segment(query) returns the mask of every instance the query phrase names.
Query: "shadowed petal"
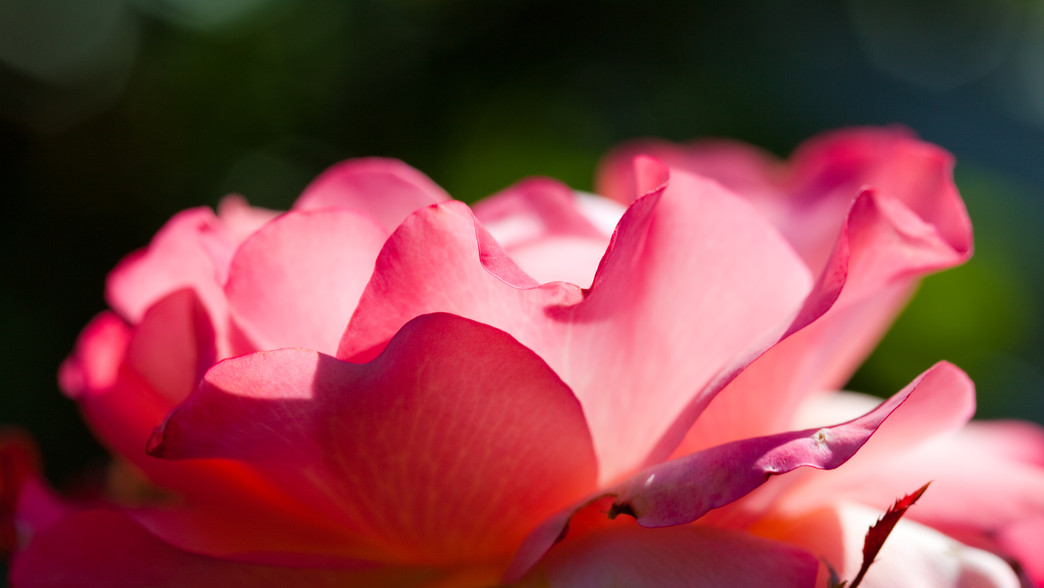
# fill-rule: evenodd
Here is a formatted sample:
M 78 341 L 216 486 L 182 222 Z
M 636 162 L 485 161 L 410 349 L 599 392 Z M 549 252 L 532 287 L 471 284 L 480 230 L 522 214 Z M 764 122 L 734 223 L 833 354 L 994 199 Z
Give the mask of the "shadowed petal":
M 436 570 L 361 566 L 336 569 L 282 567 L 234 562 L 183 551 L 161 541 L 117 511 L 94 510 L 76 513 L 66 517 L 36 535 L 26 549 L 14 559 L 11 574 L 12 584 L 20 588 L 66 588 L 72 586 L 91 588 L 184 588 L 188 586 L 206 588 L 227 588 L 231 586 L 272 587 L 301 586 L 339 588 L 382 586 L 423 586 L 443 574 Z
M 374 262 L 385 238 L 383 230 L 366 217 L 344 210 L 289 212 L 255 234 L 240 247 L 232 261 L 225 289 L 232 317 L 259 349 L 301 347 L 328 352 L 334 351 L 372 271 Z
M 222 362 L 209 371 L 198 392 L 173 413 L 152 440 L 151 453 L 166 458 L 227 458 L 278 469 L 298 496 L 312 497 L 349 530 L 384 546 L 396 557 L 435 562 L 482 559 L 511 553 L 526 534 L 544 518 L 592 489 L 596 472 L 590 440 L 577 400 L 541 359 L 499 330 L 450 315 L 426 315 L 408 323 L 379 357 L 365 365 L 350 364 L 311 351 L 292 349 L 259 353 Z

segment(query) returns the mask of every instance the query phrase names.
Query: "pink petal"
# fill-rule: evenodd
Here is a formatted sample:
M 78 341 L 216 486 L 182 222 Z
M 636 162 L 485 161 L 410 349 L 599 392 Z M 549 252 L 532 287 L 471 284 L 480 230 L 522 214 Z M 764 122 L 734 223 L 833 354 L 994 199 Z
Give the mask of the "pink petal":
M 641 139 L 625 143 L 615 148 L 603 158 L 596 175 L 596 192 L 616 201 L 628 204 L 635 199 L 635 172 L 633 162 L 635 158 L 643 155 L 658 159 L 671 168 L 683 170 L 718 181 L 721 185 L 755 203 L 761 208 L 767 208 L 766 204 L 777 198 L 778 189 L 777 184 L 780 164 L 771 154 L 752 146 L 729 140 L 701 140 L 686 144 L 678 144 L 656 139 Z
M 73 353 L 62 364 L 59 371 L 59 385 L 68 396 L 74 399 L 86 394 L 111 388 L 115 384 L 132 331 L 123 320 L 111 312 L 104 312 L 93 319 L 78 337 Z
M 219 203 L 217 213 L 227 234 L 231 236 L 231 240 L 236 243 L 241 243 L 254 233 L 259 230 L 266 224 L 279 216 L 282 212 L 250 206 L 244 197 L 233 194 L 223 198 Z
M 563 184 L 545 178 L 534 178 L 522 182 L 477 204 L 474 208 L 475 216 L 520 267 L 539 282 L 565 281 L 589 286 L 603 253 L 608 245 L 611 232 L 603 232 L 586 216 L 583 206 L 576 193 Z
M 938 399 L 957 374 L 962 377 L 962 373 L 950 364 L 942 363 L 922 375 L 904 389 L 863 416 L 842 424 L 818 429 L 814 428 L 732 442 L 648 468 L 609 492 L 616 497 L 611 512 L 633 515 L 642 526 L 657 527 L 687 523 L 696 520 L 712 509 L 726 505 L 748 494 L 771 478 L 806 465 L 818 469 L 834 469 L 848 461 L 891 416 L 905 423 L 923 413 L 923 407 Z
M 685 526 L 652 530 L 630 525 L 615 525 L 609 528 L 577 538 L 568 537 L 557 545 L 518 585 L 557 588 L 599 588 L 607 586 L 722 588 L 813 587 L 818 565 L 817 559 L 809 553 L 781 544 L 742 533 L 698 526 Z
M 187 288 L 193 289 L 210 312 L 216 316 L 224 312 L 225 305 L 221 287 L 221 278 L 226 270 L 221 265 L 229 259 L 236 244 L 220 237 L 223 231 L 220 222 L 210 209 L 198 208 L 184 211 L 174 216 L 154 237 L 148 247 L 126 257 L 108 276 L 106 294 L 110 306 L 131 323 L 137 323 L 148 308 L 159 299 L 176 290 Z
M 1002 552 L 1019 563 L 1030 585 L 1039 587 L 1044 586 L 1044 558 L 1040 557 L 1041 546 L 1044 545 L 1044 515 L 1032 519 L 1020 521 L 1005 530 L 999 539 Z
M 94 510 L 73 514 L 37 534 L 27 548 L 14 559 L 11 572 L 12 585 L 22 588 L 64 588 L 72 586 L 110 588 L 170 587 L 226 588 L 230 586 L 271 587 L 306 586 L 341 588 L 393 585 L 398 586 L 424 586 L 445 573 L 437 570 L 355 566 L 336 569 L 282 567 L 239 563 L 200 555 L 177 549 L 151 535 L 125 516 L 115 511 Z
M 971 252 L 971 232 L 967 214 L 952 181 L 952 157 L 937 147 L 917 140 L 903 129 L 848 129 L 823 135 L 801 146 L 785 164 L 760 150 L 734 142 L 710 141 L 679 145 L 658 141 L 643 141 L 624 146 L 607 157 L 599 174 L 598 190 L 625 201 L 636 180 L 630 160 L 640 153 L 653 154 L 675 169 L 683 169 L 714 179 L 747 199 L 773 222 L 824 284 L 839 280 L 845 285 L 838 301 L 822 297 L 831 311 L 760 358 L 719 396 L 674 455 L 681 455 L 730 440 L 785 430 L 791 407 L 798 405 L 802 393 L 841 386 L 885 331 L 922 274 L 963 262 Z M 775 393 L 767 397 L 762 392 L 770 384 Z
M 352 211 L 328 210 L 291 212 L 270 223 L 242 244 L 232 261 L 225 290 L 233 318 L 257 349 L 300 347 L 330 352 L 334 351 L 369 277 L 385 237 L 383 230 L 367 218 Z
M 943 239 L 936 226 L 925 223 L 899 201 L 870 191 L 862 193 L 852 206 L 827 271 L 820 278 L 820 283 L 834 284 L 840 288 L 837 298 L 823 316 L 774 347 L 747 368 L 718 398 L 675 451 L 675 455 L 684 455 L 700 448 L 762 432 L 785 431 L 794 409 L 805 394 L 841 385 L 884 333 L 891 319 L 906 301 L 920 275 L 956 264 L 967 258 L 970 249 L 957 250 Z M 765 396 L 764 389 L 773 389 L 773 394 Z
M 1044 429 L 1024 423 L 970 423 L 961 429 L 973 410 L 973 390 L 970 382 L 955 382 L 940 387 L 934 402 L 923 402 L 901 418 L 890 419 L 855 457 L 829 477 L 810 477 L 787 491 L 784 504 L 787 509 L 809 509 L 826 498 L 841 498 L 872 504 L 890 500 L 902 488 L 932 480 L 932 488 L 907 516 L 950 534 L 967 543 L 993 550 L 1004 550 L 995 538 L 1025 520 L 1044 516 L 1044 471 L 1038 461 L 1044 453 Z M 815 413 L 839 416 L 858 403 L 848 396 L 814 403 Z
M 929 588 L 1019 588 L 1019 581 L 1008 564 L 997 556 L 962 544 L 934 530 L 904 518 L 898 523 L 862 582 L 859 588 L 892 588 L 898 586 L 915 586 Z M 854 504 L 842 503 L 834 506 L 820 508 L 799 517 L 767 520 L 751 530 L 756 533 L 797 546 L 819 556 L 834 569 L 841 580 L 851 580 L 861 565 L 863 540 L 868 529 L 883 512 Z M 827 574 L 824 566 L 818 586 L 825 585 Z M 917 510 L 919 503 L 910 510 L 911 515 Z
M 223 362 L 211 369 L 198 392 L 172 414 L 152 440 L 151 453 L 167 458 L 220 458 L 242 460 L 272 469 L 299 495 L 325 505 L 332 519 L 399 557 L 435 562 L 475 560 L 508 554 L 540 520 L 588 492 L 594 483 L 595 462 L 580 407 L 568 389 L 539 358 L 500 331 L 450 315 L 428 315 L 409 322 L 376 360 L 364 365 L 349 364 L 311 351 L 295 349 L 259 353 Z
M 369 216 L 389 233 L 393 230 L 411 213 L 423 207 L 450 199 L 445 192 L 422 173 L 398 160 L 377 158 L 366 158 L 345 161 L 328 169 L 308 186 L 294 205 L 294 210 L 312 210 L 330 208 L 344 208 Z
M 683 431 L 725 380 L 788 330 L 811 287 L 808 272 L 771 228 L 741 201 L 714 185 L 681 173 L 667 181 L 666 168 L 648 160 L 641 171 L 650 195 L 636 202 L 625 215 L 583 301 L 577 288 L 564 284 L 537 285 L 518 271 L 463 208 L 447 204 L 425 210 L 407 220 L 388 242 L 378 259 L 376 271 L 342 340 L 338 357 L 369 357 L 404 321 L 427 312 L 452 312 L 504 329 L 543 358 L 578 395 L 593 433 L 603 481 L 615 479 L 643 463 L 672 427 Z M 668 452 L 678 440 L 664 442 Z

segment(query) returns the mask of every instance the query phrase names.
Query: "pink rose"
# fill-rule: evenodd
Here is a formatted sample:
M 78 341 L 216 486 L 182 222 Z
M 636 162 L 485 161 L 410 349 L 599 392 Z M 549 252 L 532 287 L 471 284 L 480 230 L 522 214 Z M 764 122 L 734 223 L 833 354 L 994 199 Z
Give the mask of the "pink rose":
M 90 503 L 60 500 L 22 466 L 11 503 L 20 544 L 12 564 L 12 586 L 425 586 L 827 586 L 831 572 L 850 581 L 862 564 L 863 537 L 888 504 L 932 480 L 932 486 L 897 525 L 860 586 L 997 587 L 1044 586 L 1044 572 L 1036 552 L 1044 541 L 1044 431 L 1024 423 L 967 423 L 974 409 L 973 385 L 955 366 L 941 362 L 884 403 L 834 389 L 842 386 L 926 273 L 961 263 L 971 254 L 970 224 L 950 177 L 950 156 L 897 130 L 860 129 L 817 137 L 784 164 L 744 145 L 639 143 L 612 153 L 602 167 L 597 191 L 613 199 L 578 194 L 553 180 L 528 179 L 468 209 L 409 166 L 380 158 L 350 161 L 326 171 L 284 215 L 249 207 L 240 197 L 225 198 L 217 213 L 197 208 L 176 215 L 145 249 L 126 258 L 108 278 L 110 307 L 87 327 L 61 371 L 61 384 L 117 458 L 106 498 Z

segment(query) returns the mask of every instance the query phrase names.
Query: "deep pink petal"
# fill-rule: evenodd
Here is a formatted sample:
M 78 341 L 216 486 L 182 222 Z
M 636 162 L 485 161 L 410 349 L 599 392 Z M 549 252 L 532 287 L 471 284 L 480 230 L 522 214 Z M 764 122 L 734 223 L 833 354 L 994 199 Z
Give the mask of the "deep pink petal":
M 500 331 L 450 315 L 429 315 L 410 321 L 376 360 L 364 365 L 350 364 L 310 351 L 294 349 L 260 353 L 222 362 L 209 371 L 199 391 L 172 414 L 153 440 L 152 454 L 169 458 L 222 458 L 240 460 L 280 470 L 300 494 L 326 503 L 330 513 L 351 530 L 396 553 L 434 562 L 477 560 L 511 552 L 540 520 L 592 489 L 596 472 L 592 447 L 580 408 L 570 391 L 539 358 Z
M 1020 588 L 1019 580 L 1006 562 L 993 554 L 967 546 L 928 527 L 905 519 L 899 522 L 884 544 L 880 553 L 861 583 L 859 588 L 893 588 L 897 586 L 915 586 L 929 588 Z M 797 517 L 767 520 L 750 530 L 755 533 L 795 545 L 819 556 L 834 569 L 841 580 L 852 580 L 862 563 L 862 546 L 867 531 L 884 512 L 848 502 L 819 508 Z M 826 586 L 827 568 L 823 566 L 817 586 Z M 920 503 L 911 509 L 909 514 L 914 514 Z
M 551 588 L 601 588 L 607 586 L 722 588 L 763 588 L 767 586 L 782 588 L 814 588 L 818 562 L 814 555 L 786 545 L 738 532 L 691 525 L 651 530 L 632 525 L 615 525 L 609 528 L 577 538 L 569 537 L 554 547 L 545 558 L 520 582 L 519 586 L 547 586 Z
M 369 219 L 354 212 L 334 209 L 330 210 L 291 212 L 270 223 L 242 244 L 232 261 L 225 290 L 232 315 L 237 324 L 258 349 L 301 347 L 333 353 L 373 269 L 374 262 L 385 238 L 384 231 Z
M 438 570 L 370 567 L 332 569 L 283 567 L 240 563 L 196 554 L 178 549 L 152 536 L 130 519 L 116 511 L 95 510 L 72 514 L 34 536 L 27 549 L 14 558 L 11 574 L 12 585 L 18 588 L 65 588 L 69 587 L 128 588 L 154 587 L 184 588 L 188 586 L 206 588 L 226 588 L 230 586 L 271 587 L 308 586 L 339 588 L 382 586 L 424 586 L 445 573 Z
M 448 195 L 424 174 L 398 160 L 378 158 L 363 158 L 343 162 L 328 169 L 308 186 L 294 205 L 294 210 L 312 210 L 330 208 L 343 208 L 369 216 L 390 234 L 409 214 L 423 207 L 450 199 Z
M 678 420 L 693 419 L 722 383 L 789 329 L 811 287 L 808 272 L 767 223 L 741 201 L 712 184 L 684 174 L 669 179 L 662 165 L 652 160 L 643 164 L 643 185 L 650 194 L 633 205 L 624 216 L 589 291 L 581 302 L 579 289 L 559 282 L 538 287 L 515 267 L 464 208 L 450 204 L 427 209 L 408 219 L 385 245 L 371 281 L 340 345 L 339 358 L 370 357 L 402 323 L 417 315 L 437 311 L 456 313 L 504 329 L 543 358 L 578 395 L 594 437 L 603 481 L 614 479 L 642 464 Z
M 646 469 L 609 492 L 616 496 L 611 512 L 633 515 L 643 526 L 656 527 L 686 523 L 696 520 L 712 509 L 726 505 L 746 495 L 763 484 L 772 476 L 784 474 L 803 466 L 819 469 L 834 469 L 849 460 L 891 415 L 905 422 L 923 412 L 920 408 L 929 403 L 922 396 L 937 400 L 955 375 L 964 375 L 950 364 L 942 363 L 922 375 L 901 391 L 866 414 L 843 424 L 816 429 L 812 428 L 769 436 L 742 440 L 711 448 Z M 913 415 L 904 415 L 908 403 Z
M 1032 586 L 1040 587 L 1044 586 L 1044 558 L 1040 557 L 1041 546 L 1044 545 L 1044 516 L 1020 521 L 1004 530 L 998 539 L 1002 552 L 1019 563 L 1025 576 Z

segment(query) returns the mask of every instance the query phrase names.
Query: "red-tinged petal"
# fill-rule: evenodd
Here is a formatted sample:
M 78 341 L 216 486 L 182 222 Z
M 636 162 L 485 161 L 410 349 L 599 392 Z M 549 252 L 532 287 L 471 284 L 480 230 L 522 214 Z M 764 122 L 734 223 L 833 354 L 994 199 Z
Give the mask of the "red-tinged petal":
M 237 324 L 258 349 L 300 347 L 329 352 L 334 351 L 372 271 L 376 257 L 385 239 L 384 231 L 368 218 L 350 210 L 327 210 L 291 212 L 270 223 L 242 244 L 232 261 L 225 290 L 232 315 Z
M 915 586 L 929 588 L 1019 588 L 1019 581 L 1012 569 L 1004 560 L 988 552 L 967 546 L 928 527 L 903 518 L 896 526 L 858 588 L 893 588 L 897 586 Z M 832 567 L 841 580 L 852 580 L 862 564 L 862 548 L 866 533 L 883 512 L 857 504 L 839 503 L 794 517 L 763 520 L 751 532 L 794 545 L 815 554 Z M 826 585 L 827 569 L 823 566 L 817 586 Z
M 579 197 L 567 186 L 549 179 L 535 178 L 520 183 L 477 204 L 474 208 L 475 216 L 521 268 L 539 282 L 565 281 L 586 286 L 590 284 L 601 257 L 607 247 L 612 229 L 606 232 L 597 227 L 585 214 Z
M 543 358 L 578 395 L 594 436 L 602 481 L 617 479 L 646 461 L 668 431 L 680 427 L 679 437 L 720 386 L 746 363 L 778 339 L 789 328 L 810 289 L 809 273 L 770 226 L 744 203 L 715 185 L 681 173 L 668 181 L 666 168 L 652 160 L 642 163 L 641 177 L 650 194 L 634 204 L 624 216 L 587 295 L 581 300 L 579 289 L 559 282 L 538 287 L 521 273 L 463 208 L 447 205 L 427 209 L 408 219 L 389 240 L 377 262 L 375 273 L 341 342 L 339 358 L 370 357 L 404 321 L 426 312 L 452 312 L 504 329 Z M 678 441 L 663 444 L 668 452 Z
M 140 319 L 140 323 L 133 331 L 111 314 L 102 315 L 85 330 L 78 343 L 76 352 L 62 369 L 62 380 L 66 390 L 78 400 L 86 420 L 108 446 L 140 465 L 151 429 L 160 423 L 168 412 L 194 389 L 204 369 L 215 360 L 214 330 L 194 290 L 184 289 L 168 295 L 151 306 Z
M 446 573 L 439 570 L 378 567 L 360 565 L 330 569 L 289 567 L 240 563 L 196 554 L 175 548 L 151 535 L 127 517 L 115 511 L 94 510 L 72 514 L 37 535 L 29 545 L 12 563 L 11 582 L 15 588 L 66 588 L 70 587 L 127 588 L 184 588 L 188 586 L 204 588 L 226 588 L 230 586 L 271 587 L 304 586 L 339 588 L 381 586 L 428 586 Z
M 62 386 L 77 400 L 85 418 L 102 442 L 133 465 L 147 481 L 179 496 L 178 504 L 189 503 L 187 510 L 135 511 L 135 515 L 154 532 L 177 544 L 192 544 L 194 548 L 211 553 L 237 553 L 284 548 L 284 536 L 306 543 L 300 536 L 338 536 L 336 531 L 309 509 L 276 491 L 242 464 L 206 462 L 171 462 L 150 457 L 144 452 L 152 430 L 196 387 L 198 377 L 214 360 L 214 333 L 201 305 L 192 290 L 180 290 L 156 302 L 132 331 L 115 315 L 103 314 L 84 331 L 72 356 L 62 368 Z M 304 530 L 263 533 L 260 521 L 247 515 L 251 510 L 269 512 L 269 520 L 293 521 Z
M 627 514 L 635 517 L 642 526 L 655 527 L 682 524 L 696 520 L 711 510 L 738 500 L 763 484 L 772 476 L 784 474 L 803 466 L 819 469 L 834 469 L 849 460 L 892 414 L 903 421 L 908 400 L 913 413 L 918 413 L 917 406 L 925 403 L 920 395 L 938 398 L 939 389 L 951 380 L 953 372 L 960 372 L 948 364 L 940 364 L 915 380 L 904 389 L 863 416 L 842 424 L 816 429 L 812 428 L 769 436 L 736 441 L 711 448 L 646 469 L 609 492 L 616 496 L 610 515 Z
M 221 458 L 243 460 L 278 470 L 301 496 L 311 496 L 328 507 L 331 519 L 389 549 L 391 554 L 435 562 L 478 560 L 508 554 L 539 521 L 588 492 L 594 484 L 595 460 L 580 406 L 569 390 L 540 359 L 501 331 L 451 315 L 426 315 L 408 323 L 378 358 L 365 365 L 350 364 L 310 351 L 294 349 L 260 353 L 222 362 L 209 371 L 199 391 L 173 413 L 151 443 L 152 454 L 168 458 Z
M 763 588 L 767 586 L 782 588 L 813 588 L 818 566 L 818 560 L 811 554 L 786 545 L 737 532 L 691 525 L 651 530 L 632 525 L 616 525 L 578 538 L 568 537 L 554 548 L 517 586 L 546 586 L 552 588 L 600 588 L 604 586 L 722 588 Z
M 450 199 L 448 195 L 425 175 L 399 160 L 376 158 L 363 158 L 343 162 L 328 169 L 308 186 L 294 205 L 294 210 L 310 210 L 330 208 L 344 208 L 369 216 L 390 234 L 409 214 L 423 207 Z
M 184 211 L 174 216 L 153 238 L 148 247 L 126 257 L 108 276 L 106 294 L 110 306 L 131 323 L 139 322 L 147 309 L 159 299 L 174 291 L 185 288 L 193 289 L 210 312 L 217 317 L 223 314 L 225 306 L 220 280 L 225 270 L 220 265 L 229 259 L 236 244 L 219 238 L 203 239 L 203 235 L 213 236 L 222 234 L 219 220 L 209 208 L 197 208 Z

